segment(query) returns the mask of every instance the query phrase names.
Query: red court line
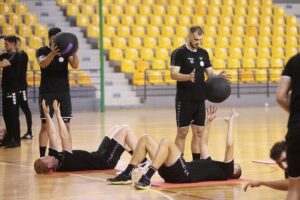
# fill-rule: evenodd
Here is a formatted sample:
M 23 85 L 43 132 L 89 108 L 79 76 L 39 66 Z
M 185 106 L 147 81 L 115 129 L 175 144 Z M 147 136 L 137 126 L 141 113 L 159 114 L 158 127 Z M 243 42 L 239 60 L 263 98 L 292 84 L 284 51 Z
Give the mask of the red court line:
M 209 186 L 226 185 L 235 185 L 242 184 L 250 181 L 246 179 L 229 179 L 231 180 L 221 181 L 207 181 L 192 183 L 166 183 L 163 181 L 152 181 L 151 184 L 152 186 L 157 187 L 174 188 L 179 188 L 192 187 L 205 186 Z

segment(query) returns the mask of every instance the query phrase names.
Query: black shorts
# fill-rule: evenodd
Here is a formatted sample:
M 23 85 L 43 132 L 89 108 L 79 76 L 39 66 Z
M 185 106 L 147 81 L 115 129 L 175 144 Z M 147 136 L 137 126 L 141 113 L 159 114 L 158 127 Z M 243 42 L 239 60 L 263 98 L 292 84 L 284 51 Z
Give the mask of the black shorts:
M 60 103 L 61 115 L 65 123 L 69 123 L 72 117 L 72 107 L 70 93 L 68 92 L 59 92 L 57 93 L 52 93 L 40 94 L 39 99 L 40 117 L 42 119 L 42 123 L 44 123 L 46 122 L 44 114 L 42 108 L 42 100 L 45 99 L 46 103 L 46 105 L 49 105 L 50 111 L 50 115 L 52 118 L 54 113 L 53 106 L 53 101 L 56 100 Z
M 287 151 L 287 155 L 288 173 L 289 177 L 300 177 L 300 132 L 300 123 L 296 124 L 289 125 L 288 131 L 286 137 Z
M 180 101 L 176 100 L 176 116 L 177 126 L 178 128 L 182 127 L 186 127 L 190 125 L 191 124 L 198 126 L 204 126 L 206 113 L 205 108 L 205 102 L 203 101 Z
M 182 155 L 181 155 L 179 159 L 175 162 L 175 164 L 169 167 L 162 165 L 158 170 L 159 175 L 168 183 L 189 183 L 190 181 L 190 173 L 188 169 L 185 161 Z

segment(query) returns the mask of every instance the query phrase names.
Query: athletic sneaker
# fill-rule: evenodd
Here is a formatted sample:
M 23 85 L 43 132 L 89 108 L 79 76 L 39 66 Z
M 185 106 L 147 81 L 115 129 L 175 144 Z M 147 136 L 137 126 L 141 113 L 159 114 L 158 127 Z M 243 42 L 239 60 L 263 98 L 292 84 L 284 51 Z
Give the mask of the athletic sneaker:
M 32 139 L 33 137 L 32 133 L 28 133 L 28 132 L 24 134 L 21 138 L 22 139 Z
M 139 181 L 135 183 L 135 187 L 138 189 L 143 189 L 143 190 L 147 189 L 151 187 L 151 182 L 149 178 L 145 175 L 142 175 L 142 176 Z
M 128 176 L 123 173 L 120 174 L 116 176 L 117 177 L 107 179 L 108 182 L 113 185 L 123 185 L 130 184 L 132 183 L 132 179 L 131 176 Z

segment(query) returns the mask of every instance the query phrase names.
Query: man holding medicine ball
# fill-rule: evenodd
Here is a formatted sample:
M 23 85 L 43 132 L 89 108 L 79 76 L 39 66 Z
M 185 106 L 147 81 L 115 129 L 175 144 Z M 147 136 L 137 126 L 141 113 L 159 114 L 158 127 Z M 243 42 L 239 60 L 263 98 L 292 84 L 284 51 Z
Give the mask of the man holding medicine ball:
M 48 105 L 52 105 L 54 100 L 57 99 L 60 104 L 62 108 L 61 113 L 63 119 L 69 132 L 70 132 L 70 121 L 72 113 L 72 108 L 71 103 L 69 82 L 68 73 L 68 63 L 73 69 L 77 69 L 79 66 L 79 58 L 75 51 L 75 53 L 68 57 L 61 56 L 59 52 L 61 51 L 53 41 L 55 35 L 61 32 L 61 29 L 54 27 L 55 28 L 50 28 L 48 32 L 49 46 L 45 46 L 38 49 L 36 53 L 36 57 L 41 69 L 41 81 L 39 91 L 39 97 L 40 115 L 42 122 L 39 137 L 40 157 L 44 156 L 46 151 L 46 147 L 48 142 L 48 138 L 46 130 L 45 118 L 44 114 L 42 110 L 42 99 L 44 99 Z M 53 117 L 53 107 L 50 110 L 50 116 Z

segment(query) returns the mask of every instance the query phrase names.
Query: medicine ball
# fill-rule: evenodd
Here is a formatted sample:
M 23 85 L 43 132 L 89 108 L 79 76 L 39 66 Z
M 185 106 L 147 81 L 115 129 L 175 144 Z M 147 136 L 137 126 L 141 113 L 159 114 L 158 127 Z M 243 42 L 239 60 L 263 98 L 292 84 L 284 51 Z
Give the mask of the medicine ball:
M 220 103 L 227 99 L 229 96 L 231 92 L 231 88 L 230 84 L 228 80 L 221 76 L 212 76 L 214 77 L 210 77 L 206 82 L 206 89 L 205 87 L 206 93 L 206 99 L 214 103 Z
M 78 50 L 78 41 L 77 36 L 71 33 L 63 32 L 59 32 L 61 33 L 56 34 L 53 39 L 54 42 L 60 51 L 59 54 L 65 57 L 68 57 L 74 53 Z

